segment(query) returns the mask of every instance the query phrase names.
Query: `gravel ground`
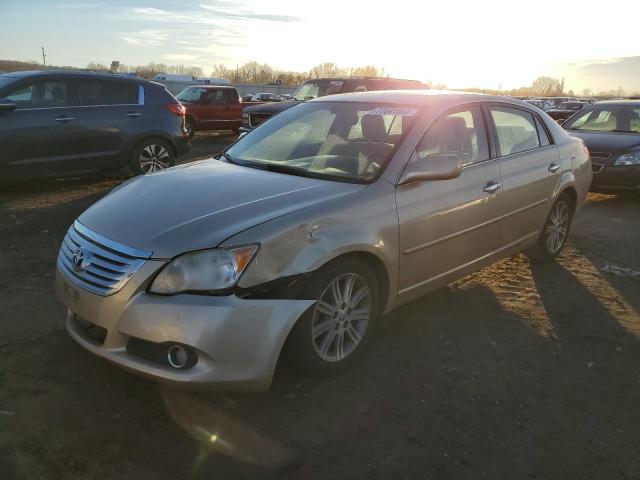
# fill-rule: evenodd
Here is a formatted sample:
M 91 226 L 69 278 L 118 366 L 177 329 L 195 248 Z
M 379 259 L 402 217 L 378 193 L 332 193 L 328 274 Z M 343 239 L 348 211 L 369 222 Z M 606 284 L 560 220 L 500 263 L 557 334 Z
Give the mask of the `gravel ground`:
M 81 349 L 63 330 L 65 309 L 53 293 L 54 264 L 62 237 L 75 217 L 122 181 L 122 177 L 37 181 L 2 187 L 0 198 L 0 346 L 0 478 L 5 479 L 347 478 L 640 479 L 640 279 L 633 273 L 640 270 L 640 196 L 593 195 L 576 220 L 569 245 L 556 264 L 532 264 L 522 255 L 514 256 L 399 309 L 383 319 L 368 352 L 348 371 L 327 379 L 311 380 L 280 366 L 271 392 L 253 395 L 217 395 L 168 390 L 123 371 Z M 217 152 L 234 137 L 212 134 L 196 136 L 189 160 Z

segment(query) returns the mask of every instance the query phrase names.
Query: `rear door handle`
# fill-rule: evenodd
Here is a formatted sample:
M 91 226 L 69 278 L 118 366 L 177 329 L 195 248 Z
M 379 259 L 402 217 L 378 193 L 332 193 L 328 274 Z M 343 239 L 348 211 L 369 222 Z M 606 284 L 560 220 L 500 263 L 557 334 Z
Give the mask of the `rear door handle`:
M 560 167 L 561 166 L 553 162 L 549 165 L 548 170 L 549 172 L 554 173 L 558 171 Z
M 485 187 L 484 186 L 483 191 L 487 193 L 494 194 L 501 186 L 502 185 L 498 182 L 492 181 L 487 183 Z
M 142 113 L 138 112 L 130 112 L 126 115 L 129 117 L 138 117 L 143 115 Z
M 62 116 L 55 119 L 58 122 L 65 123 L 73 121 L 77 120 L 76 119 L 75 117 Z

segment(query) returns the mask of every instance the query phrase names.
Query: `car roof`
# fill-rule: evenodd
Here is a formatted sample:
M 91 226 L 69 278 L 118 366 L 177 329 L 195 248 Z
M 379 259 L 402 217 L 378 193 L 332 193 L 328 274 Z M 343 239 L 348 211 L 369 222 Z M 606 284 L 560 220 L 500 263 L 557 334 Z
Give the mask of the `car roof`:
M 422 83 L 418 80 L 412 79 L 407 79 L 387 77 L 365 76 L 341 76 L 336 77 L 325 77 L 315 78 L 307 80 L 303 83 L 311 82 L 319 80 L 324 80 L 322 81 L 331 80 L 345 81 L 352 80 L 365 80 L 388 81 L 400 81 L 416 83 Z
M 640 100 L 609 100 L 605 101 L 599 101 L 593 105 L 602 106 L 621 106 L 640 107 Z
M 119 80 L 137 82 L 141 82 L 157 84 L 156 82 L 152 82 L 135 76 L 128 76 L 106 72 L 100 72 L 76 70 L 59 70 L 38 70 L 18 71 L 4 74 L 0 74 L 0 77 L 6 77 L 18 79 L 31 77 L 36 78 L 59 77 L 61 76 L 70 77 L 111 79 L 115 78 Z
M 422 106 L 443 103 L 458 103 L 462 100 L 467 101 L 491 101 L 511 103 L 515 105 L 531 106 L 522 101 L 511 97 L 455 91 L 437 90 L 387 90 L 363 92 L 357 92 L 330 95 L 316 98 L 308 101 L 313 102 L 357 102 L 397 104 Z

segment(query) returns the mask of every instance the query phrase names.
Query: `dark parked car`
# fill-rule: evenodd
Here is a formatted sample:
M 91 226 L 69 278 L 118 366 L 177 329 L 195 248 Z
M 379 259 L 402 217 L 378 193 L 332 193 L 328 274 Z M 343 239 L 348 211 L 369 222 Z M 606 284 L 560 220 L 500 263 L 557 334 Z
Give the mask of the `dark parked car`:
M 613 192 L 627 189 L 636 190 L 640 189 L 640 100 L 633 101 L 613 101 L 601 102 L 587 107 L 567 120 L 563 125 L 570 135 L 581 138 L 589 149 L 594 176 L 591 189 L 594 191 Z
M 579 111 L 588 105 L 587 103 L 578 101 L 568 101 L 558 104 L 557 106 L 546 111 L 547 114 L 556 120 L 564 120 L 566 119 L 578 111 Z
M 302 102 L 327 95 L 350 92 L 359 92 L 385 90 L 407 90 L 424 89 L 425 85 L 416 80 L 410 80 L 376 77 L 340 77 L 336 78 L 325 78 L 309 80 L 300 85 L 290 96 L 288 100 L 280 102 L 263 104 L 245 108 L 243 112 L 243 125 L 240 130 L 244 132 L 248 132 L 272 116 Z
M 145 173 L 163 169 L 173 165 L 176 157 L 189 151 L 189 143 L 184 126 L 185 109 L 163 85 L 138 78 L 111 74 L 67 71 L 27 71 L 0 75 L 0 179 L 85 173 L 129 166 L 134 173 Z

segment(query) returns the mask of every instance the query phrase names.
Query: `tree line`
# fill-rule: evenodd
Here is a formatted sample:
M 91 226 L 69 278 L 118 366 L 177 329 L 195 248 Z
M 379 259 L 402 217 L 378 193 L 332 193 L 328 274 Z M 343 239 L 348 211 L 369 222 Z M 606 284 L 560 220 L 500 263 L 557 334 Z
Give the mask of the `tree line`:
M 370 65 L 344 68 L 332 62 L 325 62 L 317 65 L 305 72 L 295 72 L 279 70 L 265 63 L 251 61 L 232 68 L 222 64 L 215 65 L 209 76 L 226 79 L 233 83 L 270 84 L 279 80 L 284 86 L 296 86 L 309 79 L 328 77 L 351 76 L 388 76 L 384 68 Z M 565 90 L 564 79 L 556 79 L 545 75 L 535 79 L 530 86 L 507 90 L 472 88 L 460 89 L 465 91 L 527 97 L 578 96 L 587 97 L 597 96 L 608 97 L 625 96 L 640 97 L 640 91 L 626 91 L 622 89 L 603 90 L 595 91 L 588 87 L 577 93 L 571 89 Z M 191 75 L 200 77 L 205 74 L 202 68 L 197 66 L 177 65 L 152 62 L 139 66 L 119 64 L 117 73 L 132 72 L 142 78 L 151 79 L 160 73 Z M 32 61 L 27 62 L 10 60 L 0 60 L 0 71 L 36 70 L 42 68 L 42 64 Z M 89 62 L 85 70 L 98 71 L 110 71 L 111 66 L 97 62 Z M 447 89 L 445 84 L 425 81 L 426 88 Z M 77 69 L 77 67 L 63 66 L 50 66 L 50 68 Z

